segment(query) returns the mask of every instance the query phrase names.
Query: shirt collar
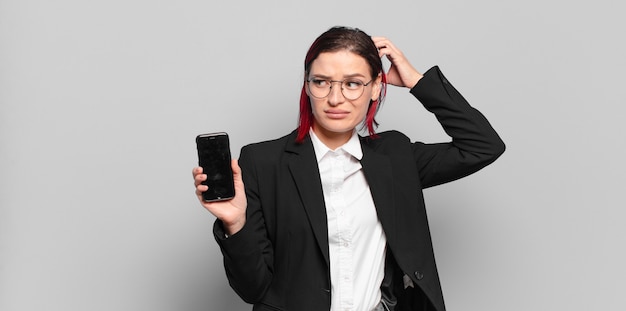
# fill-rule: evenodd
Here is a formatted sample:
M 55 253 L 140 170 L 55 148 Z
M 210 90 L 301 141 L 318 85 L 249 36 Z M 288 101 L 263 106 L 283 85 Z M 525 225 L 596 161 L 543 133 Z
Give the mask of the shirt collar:
M 356 130 L 353 130 L 352 135 L 348 142 L 334 150 L 332 150 L 325 145 L 310 128 L 309 133 L 313 145 L 318 163 L 329 151 L 337 151 L 342 149 L 349 154 L 355 158 L 360 161 L 363 155 L 361 147 L 361 143 L 358 135 Z

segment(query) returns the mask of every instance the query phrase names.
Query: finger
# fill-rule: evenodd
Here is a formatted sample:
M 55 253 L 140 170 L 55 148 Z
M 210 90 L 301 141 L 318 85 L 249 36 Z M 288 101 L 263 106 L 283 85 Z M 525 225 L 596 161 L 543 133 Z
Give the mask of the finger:
M 389 41 L 386 37 L 380 36 L 372 36 L 371 38 L 373 42 L 377 45 L 383 42 L 387 42 Z
M 242 173 L 241 169 L 238 164 L 238 160 L 232 160 L 231 165 L 232 163 L 233 177 L 234 183 L 236 189 L 240 189 L 237 191 L 243 192 L 244 188 L 243 180 L 242 177 Z
M 231 166 L 234 174 L 241 174 L 241 170 L 238 164 L 238 160 L 236 159 L 232 159 L 231 162 Z
M 236 180 L 242 180 L 241 173 L 241 169 L 238 164 L 238 160 L 234 159 L 232 159 L 231 162 L 231 166 L 233 173 L 233 178 Z
M 207 179 L 207 175 L 205 174 L 199 174 L 195 176 L 194 177 L 194 185 L 197 186 L 201 184 L 201 183 Z
M 372 39 L 375 45 L 379 50 L 381 49 L 385 49 L 396 52 L 398 51 L 394 44 L 388 39 L 384 37 L 372 37 Z
M 201 167 L 194 167 L 192 170 L 192 174 L 194 177 L 199 174 L 202 174 L 203 170 L 203 168 Z
M 208 186 L 200 184 L 196 186 L 196 195 L 201 196 L 204 191 L 205 193 L 208 189 Z
M 383 57 L 387 54 L 388 50 L 387 48 L 388 42 L 388 40 L 384 37 L 371 37 L 374 44 L 378 50 L 379 56 L 380 57 L 382 58 Z
M 198 185 L 196 188 L 196 189 L 195 193 L 199 201 L 203 204 L 205 203 L 203 199 L 202 193 L 207 191 L 208 190 L 208 186 L 202 185 Z

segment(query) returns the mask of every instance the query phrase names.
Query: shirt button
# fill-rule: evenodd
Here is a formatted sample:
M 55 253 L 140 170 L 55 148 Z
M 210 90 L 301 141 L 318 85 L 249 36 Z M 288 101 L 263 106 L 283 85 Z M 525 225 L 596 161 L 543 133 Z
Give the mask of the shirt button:
M 422 272 L 418 271 L 414 272 L 414 274 L 417 279 L 418 280 L 422 280 L 424 278 L 424 274 Z

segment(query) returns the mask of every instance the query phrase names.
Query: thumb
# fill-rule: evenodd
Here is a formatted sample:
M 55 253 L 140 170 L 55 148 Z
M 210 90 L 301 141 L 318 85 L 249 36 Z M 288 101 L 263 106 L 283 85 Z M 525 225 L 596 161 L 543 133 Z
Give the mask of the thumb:
M 233 176 L 235 180 L 241 180 L 241 169 L 238 164 L 238 160 L 236 159 L 232 159 L 231 162 L 231 167 L 233 172 Z

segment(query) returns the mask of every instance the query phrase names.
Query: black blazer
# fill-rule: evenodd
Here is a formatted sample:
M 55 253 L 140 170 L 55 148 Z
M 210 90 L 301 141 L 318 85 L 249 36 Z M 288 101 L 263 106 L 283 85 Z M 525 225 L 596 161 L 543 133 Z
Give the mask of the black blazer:
M 220 222 L 215 223 L 214 234 L 223 254 L 226 273 L 232 287 L 244 301 L 255 304 L 253 310 L 330 310 L 330 273 L 326 210 L 315 153 L 309 137 L 301 144 L 295 143 L 296 131 L 279 139 L 242 147 L 239 163 L 242 169 L 248 203 L 246 224 L 243 229 L 234 235 L 226 238 Z M 387 261 L 385 282 L 398 300 L 397 310 L 445 310 L 443 298 L 432 247 L 422 189 L 454 180 L 475 172 L 492 162 L 504 151 L 504 144 L 482 114 L 470 106 L 446 79 L 436 66 L 428 71 L 411 92 L 424 106 L 436 116 L 448 135 L 452 137 L 452 142 L 436 144 L 411 143 L 406 136 L 396 131 L 383 132 L 376 138 L 367 137 L 361 138 L 363 153 L 361 163 L 372 194 L 379 218 L 387 238 Z M 414 286 L 405 288 L 404 277 L 410 278 Z

